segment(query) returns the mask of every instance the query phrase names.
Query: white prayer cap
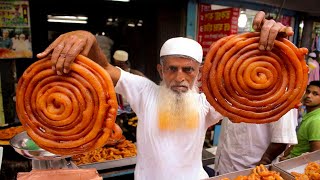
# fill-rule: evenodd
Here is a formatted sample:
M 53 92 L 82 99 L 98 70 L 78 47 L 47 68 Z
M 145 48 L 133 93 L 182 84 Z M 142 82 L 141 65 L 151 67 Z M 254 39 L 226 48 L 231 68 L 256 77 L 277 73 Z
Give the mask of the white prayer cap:
M 160 53 L 160 57 L 170 55 L 182 55 L 187 56 L 192 58 L 201 64 L 203 55 L 203 50 L 200 44 L 196 41 L 188 38 L 180 37 L 175 37 L 177 38 L 172 38 L 166 41 L 161 48 Z
M 309 57 L 316 58 L 316 54 L 314 52 L 310 52 L 312 53 L 309 53 Z
M 119 61 L 123 61 L 124 62 L 128 60 L 128 53 L 125 51 L 121 50 L 117 50 L 117 52 L 116 50 L 113 56 L 114 59 Z

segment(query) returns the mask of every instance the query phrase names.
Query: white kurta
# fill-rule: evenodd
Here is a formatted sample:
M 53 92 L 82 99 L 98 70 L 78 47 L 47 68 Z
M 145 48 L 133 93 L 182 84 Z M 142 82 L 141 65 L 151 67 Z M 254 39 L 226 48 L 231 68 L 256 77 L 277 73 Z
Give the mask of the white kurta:
M 222 117 L 208 102 L 203 94 L 197 94 L 201 109 L 199 114 L 200 120 L 199 126 L 196 130 L 188 131 L 161 132 L 158 128 L 157 117 L 158 119 L 157 106 L 159 99 L 159 86 L 153 82 L 146 78 L 128 73 L 122 70 L 121 71 L 121 76 L 116 86 L 116 92 L 126 97 L 133 110 L 137 115 L 139 119 L 137 129 L 137 151 L 138 149 L 137 161 L 135 171 L 135 180 L 150 180 L 194 180 L 208 177 L 203 168 L 202 161 L 202 149 L 206 131 L 209 126 L 218 122 Z
M 215 169 L 216 173 L 223 174 L 231 172 L 238 171 L 254 167 L 255 163 L 259 162 L 262 156 L 268 147 L 271 142 L 276 143 L 297 144 L 297 138 L 295 129 L 297 125 L 297 109 L 292 109 L 287 113 L 278 121 L 266 124 L 233 123 L 227 118 L 224 118 L 222 122 L 220 135 L 215 159 Z

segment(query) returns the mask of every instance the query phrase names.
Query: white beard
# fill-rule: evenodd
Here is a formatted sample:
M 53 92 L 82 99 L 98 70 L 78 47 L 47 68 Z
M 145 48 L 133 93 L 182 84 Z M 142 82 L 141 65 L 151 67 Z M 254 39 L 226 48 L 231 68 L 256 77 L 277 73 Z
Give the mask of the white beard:
M 200 106 L 196 96 L 199 92 L 195 89 L 193 90 L 189 90 L 184 93 L 178 93 L 166 87 L 166 85 L 161 81 L 160 88 L 158 108 L 158 126 L 160 130 L 190 130 L 198 128 L 199 124 L 199 118 Z

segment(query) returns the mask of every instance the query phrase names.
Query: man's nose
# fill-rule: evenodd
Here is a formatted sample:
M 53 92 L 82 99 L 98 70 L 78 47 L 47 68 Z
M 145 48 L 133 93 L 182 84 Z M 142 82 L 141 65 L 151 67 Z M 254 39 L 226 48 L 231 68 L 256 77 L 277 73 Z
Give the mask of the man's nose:
M 176 76 L 175 81 L 181 83 L 179 82 L 183 82 L 185 79 L 185 75 L 183 71 L 182 70 L 178 70 Z

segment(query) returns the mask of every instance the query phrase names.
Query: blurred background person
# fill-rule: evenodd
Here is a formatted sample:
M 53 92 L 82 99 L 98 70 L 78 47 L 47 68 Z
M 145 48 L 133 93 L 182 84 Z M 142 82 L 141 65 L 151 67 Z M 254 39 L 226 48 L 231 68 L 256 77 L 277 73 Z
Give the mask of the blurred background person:
M 239 123 L 233 123 L 226 117 L 223 118 L 221 128 L 215 159 L 215 171 L 216 175 L 219 175 L 254 167 L 261 164 L 269 164 L 276 160 L 278 156 L 284 152 L 288 145 L 297 144 L 296 128 L 297 124 L 297 109 L 293 109 L 289 111 L 276 122 L 261 124 Z
M 145 76 L 141 71 L 134 69 L 131 68 L 131 65 L 129 60 L 128 59 L 129 55 L 126 51 L 122 50 L 116 50 L 113 56 L 114 61 L 114 65 L 119 67 L 124 70 L 133 74 L 145 77 Z
M 286 151 L 285 155 L 280 159 L 283 160 L 288 159 L 299 156 L 304 153 L 311 152 L 318 150 L 320 150 L 320 81 L 311 81 L 307 87 L 306 91 L 303 97 L 303 103 L 306 109 L 306 114 L 303 115 L 301 123 L 297 133 L 298 140 L 298 144 L 293 146 Z
M 20 52 L 23 51 L 31 51 L 31 45 L 29 41 L 25 39 L 27 38 L 26 37 L 25 34 L 21 33 L 19 36 L 19 39 L 14 41 L 12 48 L 16 51 Z
M 15 33 L 15 35 L 11 38 L 14 45 L 15 41 L 17 41 L 19 40 L 19 34 Z
M 316 81 L 320 80 L 319 76 L 320 74 L 319 69 L 320 71 L 319 66 L 319 64 L 317 60 L 317 57 L 315 52 L 312 52 L 308 54 L 309 57 L 307 61 L 309 68 L 309 72 L 308 83 L 310 83 L 312 81 Z
M 26 35 L 22 33 L 19 35 L 19 39 L 14 41 L 13 44 L 12 49 L 16 52 L 16 56 L 19 57 L 32 57 L 32 52 L 31 43 L 27 38 L 26 40 Z
M 5 29 L 3 29 L 2 32 L 2 36 L 0 38 L 0 48 L 12 49 L 13 44 L 12 40 L 9 36 L 9 30 Z
M 97 35 L 96 38 L 99 45 L 103 52 L 107 58 L 109 63 L 110 63 L 111 59 L 111 50 L 114 43 L 114 41 L 110 38 L 106 36 L 101 35 Z

